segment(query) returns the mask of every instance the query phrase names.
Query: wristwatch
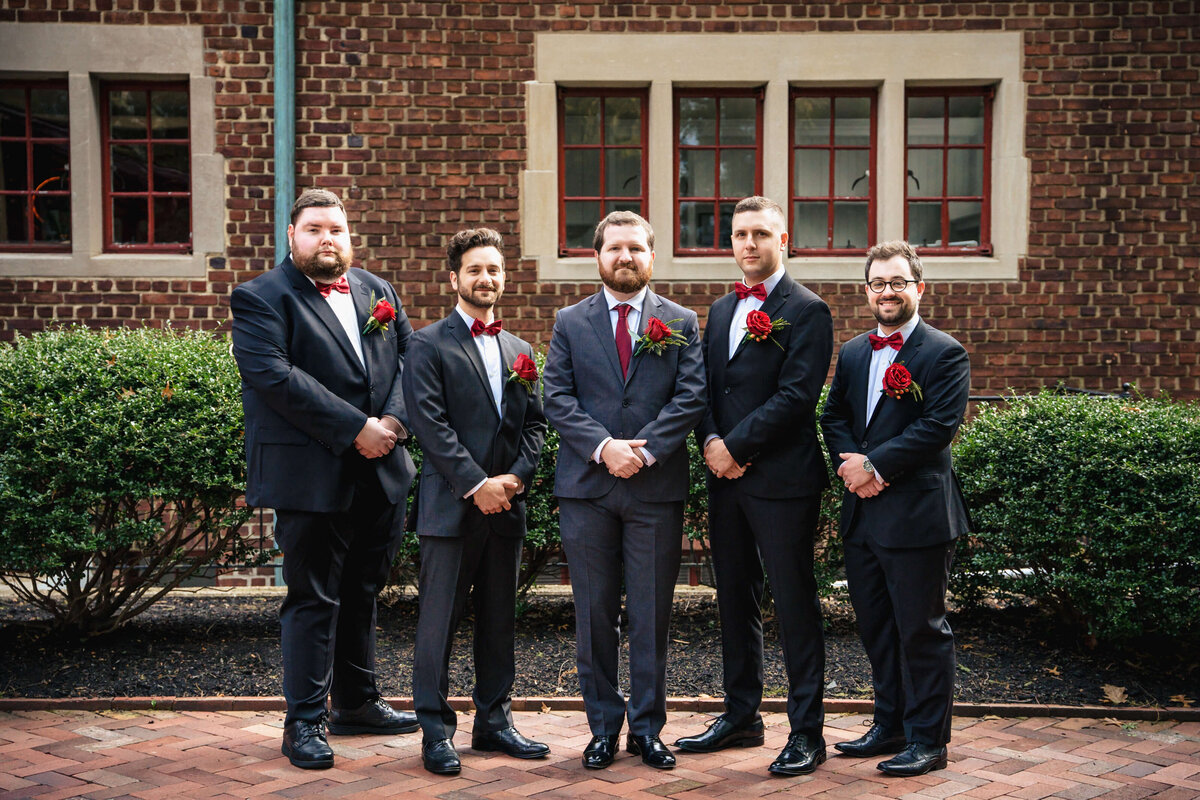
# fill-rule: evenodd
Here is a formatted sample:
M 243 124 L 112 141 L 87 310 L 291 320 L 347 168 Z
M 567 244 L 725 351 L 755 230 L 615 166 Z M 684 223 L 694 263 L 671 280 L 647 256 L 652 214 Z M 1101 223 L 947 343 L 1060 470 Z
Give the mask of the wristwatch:
M 868 458 L 864 457 L 862 464 L 862 470 L 868 474 L 874 474 L 874 466 Z

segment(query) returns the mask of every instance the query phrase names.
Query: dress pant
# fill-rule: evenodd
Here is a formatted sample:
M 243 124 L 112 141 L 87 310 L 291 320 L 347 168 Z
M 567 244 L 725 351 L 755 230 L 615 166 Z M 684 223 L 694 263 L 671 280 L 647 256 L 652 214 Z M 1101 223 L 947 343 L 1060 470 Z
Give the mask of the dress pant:
M 284 694 L 287 705 L 285 725 L 297 720 L 316 721 L 325 713 L 327 698 L 331 697 L 334 708 L 353 709 L 379 696 L 375 680 L 376 597 L 388 579 L 390 566 L 401 540 L 403 513 L 384 496 L 372 464 L 361 458 L 356 465 L 351 507 L 344 512 L 322 513 L 275 510 L 275 540 L 283 555 L 283 573 L 288 592 L 280 610 Z
M 454 636 L 473 586 L 475 687 L 473 697 L 476 710 L 473 729 L 476 734 L 493 732 L 512 726 L 511 693 L 515 672 L 514 642 L 515 630 L 515 601 L 523 543 L 522 537 L 495 535 L 484 514 L 472 512 L 458 536 L 424 536 L 420 537 L 419 615 L 416 633 L 413 687 L 415 709 L 426 741 L 454 737 L 458 716 L 448 703 L 448 667 Z
M 636 735 L 658 735 L 666 721 L 666 689 L 665 670 L 671 609 L 681 554 L 683 502 L 647 502 L 636 499 L 625 481 L 621 481 L 605 496 L 593 499 L 559 498 L 561 537 L 569 565 L 576 616 L 578 673 L 589 726 L 593 735 L 618 735 L 627 712 L 630 732 Z M 618 681 L 622 573 L 625 588 L 630 658 L 630 687 L 628 711 Z
M 860 635 L 871 664 L 874 689 L 874 721 L 893 731 L 903 729 L 907 742 L 938 746 L 950 741 L 955 668 L 954 638 L 946 617 L 945 595 L 956 542 L 952 541 L 923 548 L 889 548 L 880 546 L 855 524 L 844 539 L 847 581 Z
M 756 721 L 763 690 L 763 647 L 761 605 L 764 588 L 764 566 L 773 594 L 788 682 L 787 710 L 791 732 L 820 737 L 824 722 L 823 699 L 825 655 L 819 598 L 813 571 L 814 534 L 819 514 L 819 497 L 769 499 L 747 495 L 740 481 L 709 479 L 709 535 L 721 623 L 726 717 L 737 726 Z

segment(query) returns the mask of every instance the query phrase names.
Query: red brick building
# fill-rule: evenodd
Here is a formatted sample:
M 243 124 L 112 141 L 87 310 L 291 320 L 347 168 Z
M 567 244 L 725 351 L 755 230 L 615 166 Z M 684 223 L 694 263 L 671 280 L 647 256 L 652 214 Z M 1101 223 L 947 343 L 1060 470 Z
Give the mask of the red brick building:
M 1145 391 L 1200 398 L 1200 277 L 1200 15 L 1194 2 L 954 3 L 756 3 L 727 2 L 557 3 L 299 2 L 295 19 L 296 184 L 337 189 L 347 201 L 360 264 L 395 282 L 417 325 L 446 313 L 443 243 L 458 228 L 490 224 L 508 237 L 509 283 L 501 311 L 508 326 L 544 345 L 556 310 L 597 289 L 585 231 L 609 207 L 637 207 L 658 229 L 655 289 L 701 312 L 738 274 L 722 234 L 732 200 L 758 191 L 783 203 L 790 213 L 792 275 L 830 301 L 840 342 L 869 325 L 861 295 L 862 255 L 869 243 L 903 236 L 924 246 L 930 290 L 921 310 L 929 321 L 965 341 L 978 394 L 1058 383 L 1111 391 L 1130 380 Z M 227 330 L 229 290 L 274 264 L 273 7 L 254 0 L 2 0 L 0 12 L 0 340 L 62 321 L 109 325 L 148 322 Z

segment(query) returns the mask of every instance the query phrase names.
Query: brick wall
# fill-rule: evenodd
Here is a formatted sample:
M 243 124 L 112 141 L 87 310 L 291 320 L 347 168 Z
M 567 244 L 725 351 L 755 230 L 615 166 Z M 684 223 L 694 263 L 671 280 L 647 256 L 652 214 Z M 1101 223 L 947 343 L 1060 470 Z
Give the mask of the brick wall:
M 871 4 L 638 3 L 630 4 L 310 2 L 298 4 L 298 184 L 334 187 L 346 197 L 361 262 L 396 283 L 415 321 L 438 319 L 449 303 L 441 277 L 443 241 L 460 227 L 485 223 L 519 242 L 518 175 L 525 162 L 524 81 L 533 78 L 533 36 L 537 31 L 734 32 L 1022 30 L 1028 88 L 1026 146 L 1032 174 L 1029 251 L 1016 282 L 935 284 L 924 305 L 927 317 L 968 344 L 978 394 L 1059 382 L 1095 389 L 1114 389 L 1128 379 L 1148 391 L 1200 398 L 1197 294 L 1200 289 L 1200 189 L 1200 14 L 1189 0 L 1170 2 Z M 206 280 L 0 279 L 0 341 L 59 320 L 111 326 L 141 320 L 211 329 L 226 325 L 228 291 L 272 264 L 271 4 L 196 0 L 3 0 L 0 21 L 203 25 L 209 74 L 217 81 L 217 148 L 226 158 L 226 197 L 195 200 L 225 203 L 228 215 L 227 250 L 213 259 Z M 510 277 L 502 312 L 509 327 L 545 344 L 555 309 L 595 290 L 597 285 L 538 282 L 532 262 L 515 262 L 510 253 Z M 848 284 L 813 285 L 833 305 L 839 341 L 869 324 L 858 289 Z M 723 286 L 659 282 L 656 289 L 702 311 Z

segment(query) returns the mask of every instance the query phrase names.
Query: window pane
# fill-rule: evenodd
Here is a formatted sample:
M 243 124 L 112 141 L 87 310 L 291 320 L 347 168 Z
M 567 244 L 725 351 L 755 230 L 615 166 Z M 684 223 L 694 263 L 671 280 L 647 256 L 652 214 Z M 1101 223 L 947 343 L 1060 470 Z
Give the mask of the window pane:
M 612 196 L 641 196 L 641 149 L 629 149 L 609 149 L 606 153 L 605 174 L 606 194 Z
M 625 144 L 640 145 L 642 132 L 641 115 L 641 99 L 634 97 L 611 97 L 605 99 L 606 145 L 620 145 Z
M 0 168 L 3 172 L 0 176 L 0 189 L 9 190 L 28 190 L 27 173 L 27 153 L 25 141 L 2 141 L 0 145 Z
M 60 242 L 66 242 L 70 240 L 70 197 L 65 195 L 56 196 L 38 196 L 35 201 L 34 235 L 38 241 L 55 243 Z
M 941 203 L 922 203 L 910 202 L 908 206 L 908 230 L 906 238 L 912 244 L 918 246 L 941 246 L 940 229 L 940 219 Z
M 908 197 L 931 197 L 942 196 L 942 165 L 943 149 L 908 149 L 908 168 L 907 185 Z
M 25 117 L 26 113 L 25 100 L 25 90 L 21 88 L 13 88 L 0 88 L 0 136 L 25 136 Z
M 707 97 L 679 97 L 679 144 L 688 145 L 715 145 L 716 98 Z
M 837 150 L 834 154 L 835 161 L 834 184 L 834 194 L 840 196 L 854 196 L 867 197 L 869 193 L 870 182 L 867 173 L 869 162 L 869 151 L 863 150 Z
M 679 154 L 679 196 L 688 196 L 711 197 L 715 196 L 715 153 L 711 150 L 681 150 Z
M 564 114 L 565 144 L 600 144 L 600 99 L 596 97 L 566 97 L 563 102 Z
M 641 203 L 636 201 L 613 200 L 606 203 L 605 210 L 606 214 L 615 211 L 627 210 L 642 215 Z
M 795 97 L 794 105 L 795 145 L 830 144 L 830 120 L 831 98 L 823 97 Z
M 828 247 L 828 204 L 823 202 L 795 202 L 794 207 L 794 217 L 792 241 L 792 246 L 803 249 L 824 249 Z
M 155 243 L 187 243 L 189 239 L 189 200 L 185 197 L 155 197 L 153 201 L 154 207 L 155 233 Z
M 981 202 L 948 202 L 949 228 L 949 246 L 978 246 L 980 241 L 981 219 Z
M 138 198 L 112 198 L 113 242 L 119 244 L 144 244 L 148 242 L 148 209 L 146 197 Z
M 984 100 L 980 95 L 970 97 L 953 97 L 949 98 L 950 127 L 949 136 L 950 143 L 970 144 L 983 144 L 983 128 Z
M 154 192 L 188 192 L 190 187 L 189 147 L 185 144 L 155 144 L 153 148 L 154 176 Z
M 564 152 L 565 169 L 565 195 L 569 197 L 582 196 L 597 196 L 601 195 L 600 184 L 600 149 L 571 149 Z
M 67 188 L 65 182 L 67 175 L 69 159 L 68 143 L 41 144 L 34 142 L 33 147 L 33 165 L 34 173 L 32 189 L 55 190 L 61 190 Z
M 752 145 L 756 143 L 756 99 L 752 97 L 739 98 L 728 97 L 720 99 L 720 137 L 722 145 Z
M 110 168 L 111 172 L 111 190 L 117 192 L 125 192 L 146 191 L 148 187 L 147 180 L 147 153 L 145 145 L 118 145 L 111 148 Z
M 866 249 L 868 239 L 868 204 L 864 202 L 834 202 L 834 225 L 832 247 L 841 248 Z
M 68 95 L 65 89 L 36 88 L 31 90 L 30 97 L 33 122 L 33 133 L 35 137 L 53 138 L 69 136 Z
M 112 138 L 143 138 L 147 137 L 146 124 L 146 91 L 110 91 L 110 132 Z
M 794 186 L 793 193 L 798 196 L 809 196 L 824 197 L 829 195 L 829 167 L 830 151 L 825 149 L 814 149 L 810 150 L 796 150 L 794 158 Z
M 565 229 L 565 247 L 573 249 L 592 249 L 592 236 L 596 225 L 601 217 L 599 202 L 591 201 L 565 202 Z
M 743 198 L 755 194 L 755 151 L 748 149 L 721 150 L 720 177 L 720 191 L 722 196 Z
M 908 97 L 907 140 L 909 144 L 942 144 L 944 136 L 944 97 Z
M 866 146 L 870 144 L 870 97 L 839 97 L 835 99 L 836 121 L 834 127 L 834 143 L 840 145 L 851 145 Z
M 154 138 L 168 138 L 185 139 L 189 137 L 188 122 L 188 96 L 186 91 L 152 91 L 151 96 L 152 126 Z
M 28 208 L 27 195 L 5 195 L 0 198 L 0 242 L 13 243 L 28 242 L 27 222 L 27 212 Z
M 948 195 L 955 196 L 981 196 L 983 192 L 983 151 L 979 149 L 950 149 L 947 154 L 948 158 L 947 171 Z
M 712 248 L 714 240 L 714 205 L 710 202 L 681 202 L 679 206 L 679 219 L 680 223 L 679 246 L 685 248 Z
M 720 228 L 716 242 L 716 247 L 724 249 L 732 249 L 732 219 L 736 203 L 720 203 Z

